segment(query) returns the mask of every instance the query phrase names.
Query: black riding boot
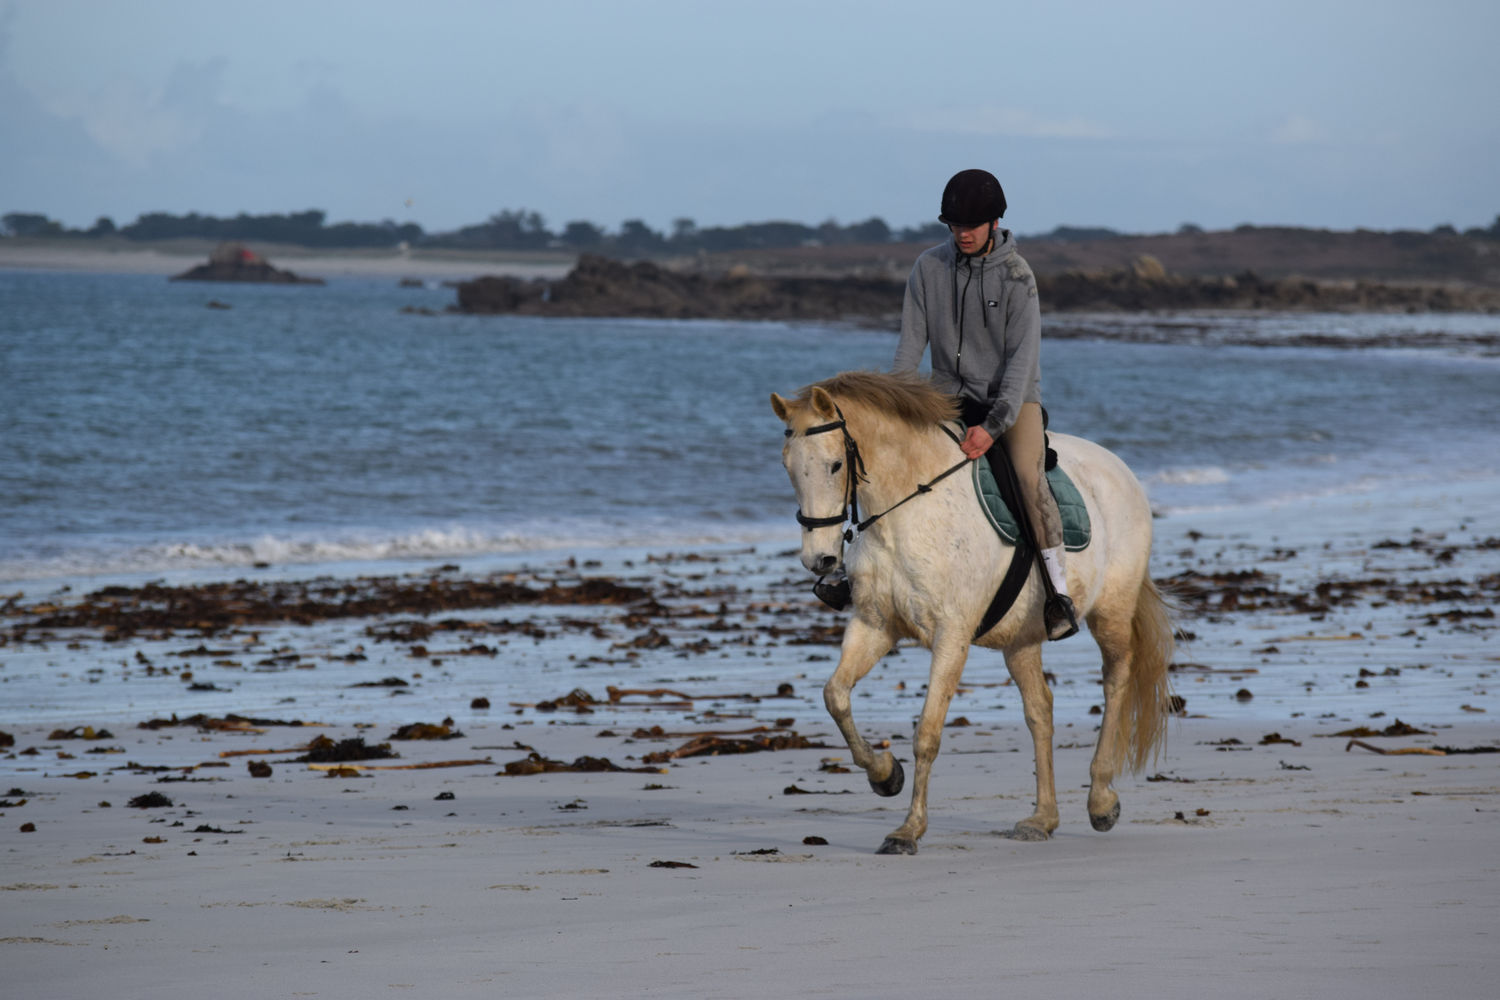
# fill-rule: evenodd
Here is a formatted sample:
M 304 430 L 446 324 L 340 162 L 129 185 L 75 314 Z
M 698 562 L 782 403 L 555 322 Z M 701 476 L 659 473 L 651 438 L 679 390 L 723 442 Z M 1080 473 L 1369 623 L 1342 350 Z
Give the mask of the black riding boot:
M 1053 641 L 1064 639 L 1076 634 L 1079 630 L 1073 603 L 1070 597 L 1064 594 L 1055 593 L 1048 597 L 1044 607 L 1044 619 L 1048 640 Z

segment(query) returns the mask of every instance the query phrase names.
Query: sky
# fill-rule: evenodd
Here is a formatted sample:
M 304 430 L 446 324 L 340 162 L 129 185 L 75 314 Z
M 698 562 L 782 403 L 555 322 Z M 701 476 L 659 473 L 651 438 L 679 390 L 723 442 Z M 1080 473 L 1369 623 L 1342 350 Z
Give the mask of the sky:
M 1251 224 L 1383 229 L 1488 226 L 1500 213 L 1500 58 L 1500 4 L 1490 0 L 1261 0 L 1131 0 L 617 0 L 267 0 L 238 4 L 183 0 L 0 0 L 0 212 L 37 212 L 82 229 L 104 215 L 123 226 L 145 212 L 255 214 L 324 209 L 330 221 L 417 223 L 430 232 L 450 231 L 505 210 L 537 211 L 554 232 L 579 219 L 613 230 L 633 218 L 665 232 L 684 217 L 701 227 L 776 220 L 849 224 L 878 216 L 896 229 L 934 221 L 943 184 L 957 170 L 981 166 L 999 176 L 1010 204 L 1005 225 L 1024 234 L 1075 224 L 1142 233 Z

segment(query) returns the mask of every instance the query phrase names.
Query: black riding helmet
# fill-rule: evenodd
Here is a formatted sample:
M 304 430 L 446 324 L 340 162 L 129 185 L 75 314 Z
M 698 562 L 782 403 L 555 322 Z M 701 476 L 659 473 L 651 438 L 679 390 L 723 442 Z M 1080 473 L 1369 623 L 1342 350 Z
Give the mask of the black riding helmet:
M 1007 206 L 1003 190 L 997 179 L 990 172 L 980 169 L 967 169 L 954 174 L 943 191 L 939 221 L 949 225 L 972 226 L 1002 218 Z

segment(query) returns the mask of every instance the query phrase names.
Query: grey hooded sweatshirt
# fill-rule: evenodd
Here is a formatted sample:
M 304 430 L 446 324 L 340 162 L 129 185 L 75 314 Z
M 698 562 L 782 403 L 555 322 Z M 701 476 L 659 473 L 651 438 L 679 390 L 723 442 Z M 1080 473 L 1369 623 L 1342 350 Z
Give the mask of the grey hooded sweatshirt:
M 997 439 L 1014 424 L 1023 402 L 1040 402 L 1040 314 L 1036 284 L 1031 269 L 1018 252 L 1010 230 L 995 229 L 995 247 L 988 255 L 970 258 L 958 252 L 952 240 L 923 252 L 914 264 L 905 293 L 901 334 L 892 368 L 898 372 L 916 372 L 927 347 L 931 346 L 933 383 L 944 391 L 991 403 L 983 428 Z

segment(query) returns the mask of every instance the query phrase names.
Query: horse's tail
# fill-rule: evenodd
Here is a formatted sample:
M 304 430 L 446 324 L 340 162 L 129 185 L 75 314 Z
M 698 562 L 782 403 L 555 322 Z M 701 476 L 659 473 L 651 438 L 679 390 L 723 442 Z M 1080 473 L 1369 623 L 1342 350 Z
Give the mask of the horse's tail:
M 1123 754 L 1115 759 L 1127 761 L 1131 772 L 1140 772 L 1159 754 L 1165 743 L 1171 696 L 1168 673 L 1175 646 L 1170 605 L 1146 574 L 1141 584 L 1131 627 L 1131 666 L 1121 728 Z

